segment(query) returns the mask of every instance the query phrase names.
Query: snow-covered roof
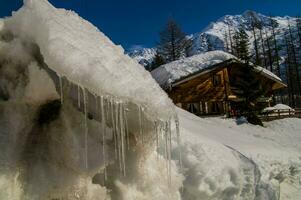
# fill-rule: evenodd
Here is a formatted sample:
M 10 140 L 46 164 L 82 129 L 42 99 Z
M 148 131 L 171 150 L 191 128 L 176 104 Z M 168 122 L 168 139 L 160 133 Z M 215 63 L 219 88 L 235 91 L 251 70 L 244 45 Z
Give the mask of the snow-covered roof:
M 151 73 L 153 77 L 159 84 L 159 85 L 165 89 L 169 88 L 173 84 L 179 81 L 198 73 L 203 72 L 209 72 L 215 68 L 219 64 L 232 60 L 238 63 L 242 62 L 236 57 L 230 54 L 223 51 L 209 51 L 209 52 L 198 54 L 191 57 L 186 58 L 169 63 L 161 66 L 152 71 Z M 265 76 L 276 81 L 281 82 L 280 78 L 271 72 L 259 66 L 254 66 L 255 70 L 264 76 Z
M 211 51 L 209 52 L 203 53 L 179 60 L 163 65 L 155 69 L 151 73 L 154 78 L 163 88 L 167 88 L 173 83 L 183 78 L 204 70 L 212 66 L 234 58 L 234 56 L 225 52 L 221 51 Z
M 126 101 L 130 101 L 136 104 L 142 105 L 150 110 L 155 115 L 173 112 L 167 109 L 172 109 L 172 102 L 153 79 L 147 71 L 135 61 L 126 55 L 121 47 L 114 44 L 100 31 L 90 23 L 80 17 L 72 11 L 68 11 L 64 9 L 56 9 L 46 0 L 24 0 L 24 6 L 10 17 L 5 20 L 5 28 L 9 30 L 15 35 L 23 39 L 32 41 L 38 45 L 45 60 L 49 68 L 56 72 L 60 76 L 64 76 L 74 83 L 86 88 L 91 92 L 98 95 L 110 95 Z

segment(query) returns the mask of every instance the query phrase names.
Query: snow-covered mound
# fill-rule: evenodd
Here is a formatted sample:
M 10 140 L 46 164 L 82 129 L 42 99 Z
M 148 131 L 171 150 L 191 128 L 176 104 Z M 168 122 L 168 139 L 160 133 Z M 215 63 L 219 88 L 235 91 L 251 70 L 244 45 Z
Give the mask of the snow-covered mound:
M 272 107 L 268 107 L 263 110 L 263 112 L 268 112 L 280 110 L 281 112 L 281 110 L 286 111 L 290 111 L 288 110 L 292 111 L 296 111 L 294 109 L 287 105 L 283 104 L 278 104 Z
M 182 160 L 184 173 L 186 178 L 183 183 L 184 187 L 182 197 L 185 200 L 217 200 L 221 199 L 242 200 L 298 200 L 301 195 L 301 162 L 300 158 L 301 152 L 301 120 L 293 118 L 278 120 L 265 123 L 265 127 L 250 125 L 246 121 L 242 124 L 243 120 L 237 121 L 233 119 L 211 118 L 200 118 L 180 109 L 177 109 L 180 118 L 182 139 Z
M 151 73 L 155 80 L 164 88 L 168 88 L 170 84 L 182 78 L 192 74 L 206 69 L 216 64 L 218 64 L 235 57 L 230 54 L 227 53 L 222 51 L 213 51 L 205 53 L 186 58 L 166 64 L 159 67 L 152 71 Z
M 108 95 L 117 97 L 121 99 L 143 105 L 147 108 L 150 115 L 163 117 L 171 114 L 172 103 L 162 91 L 151 77 L 137 62 L 125 55 L 123 49 L 119 46 L 114 45 L 106 36 L 90 23 L 79 17 L 76 13 L 62 9 L 56 9 L 45 0 L 24 0 L 24 6 L 17 12 L 13 13 L 12 17 L 5 20 L 5 28 L 11 31 L 14 35 L 23 39 L 30 40 L 38 45 L 46 63 L 53 70 L 61 77 L 65 76 L 70 81 L 88 89 L 91 92 L 98 95 Z M 153 96 L 158 96 L 154 100 Z
M 154 196 L 158 199 L 180 199 L 180 189 L 183 178 L 178 172 L 175 161 L 171 161 L 171 125 L 177 116 L 172 102 L 153 79 L 138 63 L 124 54 L 122 48 L 114 45 L 107 37 L 91 24 L 71 11 L 55 8 L 46 0 L 24 0 L 24 6 L 10 17 L 0 21 L 0 199 L 16 200 L 81 199 L 85 200 L 136 199 L 151 200 Z M 166 157 L 156 154 L 156 144 L 166 147 Z M 164 136 L 166 142 L 162 143 L 158 138 L 159 134 Z M 169 183 L 172 176 L 173 184 Z M 156 162 L 156 167 L 151 165 Z

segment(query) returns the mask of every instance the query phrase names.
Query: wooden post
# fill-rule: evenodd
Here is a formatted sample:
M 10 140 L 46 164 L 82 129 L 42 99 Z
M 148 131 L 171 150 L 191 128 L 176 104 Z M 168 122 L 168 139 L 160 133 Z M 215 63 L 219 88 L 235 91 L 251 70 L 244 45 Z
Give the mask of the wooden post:
M 228 118 L 230 117 L 228 101 L 228 90 L 227 92 L 228 88 L 227 85 L 228 83 L 225 77 L 226 75 L 225 70 L 227 70 L 227 68 L 223 69 L 223 77 L 224 91 L 225 95 L 224 93 L 225 97 L 224 96 L 225 105 L 225 109 L 226 117 Z

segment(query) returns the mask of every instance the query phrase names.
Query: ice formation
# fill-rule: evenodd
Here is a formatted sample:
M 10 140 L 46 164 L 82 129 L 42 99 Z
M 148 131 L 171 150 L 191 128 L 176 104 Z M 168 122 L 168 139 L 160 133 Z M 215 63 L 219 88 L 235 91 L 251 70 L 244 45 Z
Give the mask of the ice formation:
M 171 160 L 172 140 L 171 124 L 178 123 L 173 103 L 144 69 L 135 61 L 124 54 L 122 48 L 113 44 L 109 39 L 96 28 L 73 12 L 55 8 L 46 0 L 24 0 L 24 6 L 10 17 L 0 21 L 0 138 L 1 149 L 0 156 L 0 198 L 33 200 L 38 199 L 127 199 L 128 195 L 141 199 L 152 199 L 155 194 L 161 199 L 180 199 L 179 189 L 183 178 L 177 171 L 176 162 Z M 160 177 L 163 183 L 151 185 L 153 177 Z M 162 166 L 164 170 L 151 170 L 152 162 L 156 162 L 158 167 Z M 165 154 L 155 156 L 154 150 L 165 149 Z M 130 194 L 129 190 L 134 190 L 134 194 Z

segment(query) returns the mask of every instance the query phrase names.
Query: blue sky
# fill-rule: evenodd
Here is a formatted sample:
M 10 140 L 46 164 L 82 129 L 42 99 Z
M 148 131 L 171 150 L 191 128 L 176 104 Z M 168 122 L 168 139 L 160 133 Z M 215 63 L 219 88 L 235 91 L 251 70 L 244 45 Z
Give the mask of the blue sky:
M 290 15 L 292 16 L 301 15 L 301 0 L 48 0 L 57 7 L 62 7 L 68 9 L 74 10 L 80 15 L 91 22 L 95 25 L 117 44 L 121 44 L 126 49 L 136 46 L 140 46 L 151 47 L 155 45 L 158 40 L 158 33 L 165 25 L 167 18 L 171 16 L 177 20 L 184 31 L 189 34 L 201 31 L 204 28 L 212 21 L 214 21 L 226 14 L 240 14 L 246 10 L 253 10 L 265 14 L 280 15 L 278 16 Z M 10 16 L 12 10 L 17 10 L 22 4 L 23 0 L 0 0 L 0 16 Z

